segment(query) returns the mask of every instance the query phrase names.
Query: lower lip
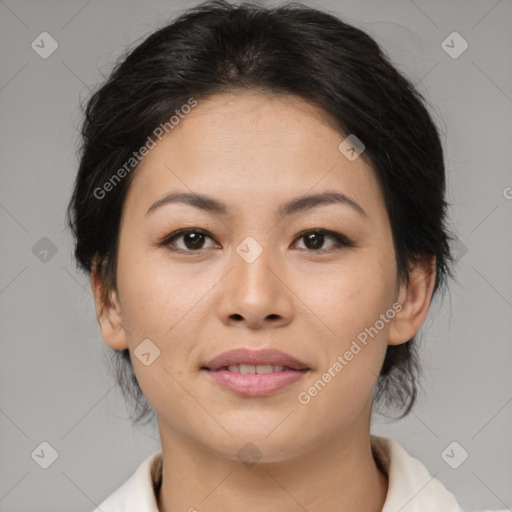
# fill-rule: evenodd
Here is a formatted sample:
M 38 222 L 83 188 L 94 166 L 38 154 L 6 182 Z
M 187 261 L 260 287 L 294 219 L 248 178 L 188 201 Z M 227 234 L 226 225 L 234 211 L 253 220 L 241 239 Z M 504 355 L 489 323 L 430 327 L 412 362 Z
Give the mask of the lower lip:
M 208 370 L 208 374 L 221 386 L 230 390 L 242 396 L 251 397 L 259 397 L 272 394 L 286 386 L 302 379 L 306 371 L 300 371 L 286 370 L 279 372 L 264 374 L 244 374 L 223 370 L 214 371 Z

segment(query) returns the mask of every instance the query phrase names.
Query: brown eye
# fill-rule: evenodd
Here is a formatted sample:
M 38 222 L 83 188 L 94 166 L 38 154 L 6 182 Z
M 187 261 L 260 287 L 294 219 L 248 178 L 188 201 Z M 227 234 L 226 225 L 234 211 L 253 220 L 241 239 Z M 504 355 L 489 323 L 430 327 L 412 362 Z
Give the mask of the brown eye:
M 298 239 L 303 239 L 306 249 L 316 252 L 329 252 L 345 246 L 352 246 L 351 242 L 341 234 L 321 229 L 311 229 L 299 235 Z M 327 238 L 335 241 L 329 248 L 322 248 Z
M 205 237 L 202 233 L 190 232 L 182 236 L 183 240 L 186 247 L 192 249 L 197 249 L 202 247 L 204 243 Z
M 312 249 L 320 249 L 324 242 L 325 235 L 323 233 L 315 232 L 313 233 L 309 233 L 306 235 L 304 237 L 305 244 L 307 248 Z
M 192 252 L 204 249 L 205 241 L 207 238 L 214 240 L 205 231 L 195 228 L 189 228 L 176 231 L 167 237 L 162 241 L 161 245 L 169 247 L 173 250 Z M 176 241 L 182 239 L 181 245 L 174 242 Z
M 205 246 L 207 239 L 214 240 L 206 231 L 198 228 L 187 228 L 175 231 L 165 238 L 159 245 L 167 247 L 171 250 L 185 252 L 197 252 L 210 247 Z M 353 245 L 347 238 L 338 233 L 321 229 L 310 229 L 300 234 L 297 239 L 304 239 L 305 250 L 320 253 L 325 253 L 337 250 L 341 248 Z M 328 248 L 323 248 L 327 240 L 333 241 Z

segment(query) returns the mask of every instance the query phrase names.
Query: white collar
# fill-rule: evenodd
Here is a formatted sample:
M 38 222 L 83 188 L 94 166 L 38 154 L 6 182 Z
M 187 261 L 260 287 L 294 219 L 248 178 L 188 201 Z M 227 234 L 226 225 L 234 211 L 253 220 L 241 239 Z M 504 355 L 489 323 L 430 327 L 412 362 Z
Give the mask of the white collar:
M 372 452 L 388 475 L 388 491 L 382 512 L 463 512 L 452 493 L 437 479 L 431 476 L 426 467 L 416 458 L 412 456 L 395 440 L 370 434 Z M 161 474 L 162 452 L 157 452 L 146 458 L 128 480 L 96 508 L 94 512 L 159 512 L 157 507 L 154 488 L 154 484 Z

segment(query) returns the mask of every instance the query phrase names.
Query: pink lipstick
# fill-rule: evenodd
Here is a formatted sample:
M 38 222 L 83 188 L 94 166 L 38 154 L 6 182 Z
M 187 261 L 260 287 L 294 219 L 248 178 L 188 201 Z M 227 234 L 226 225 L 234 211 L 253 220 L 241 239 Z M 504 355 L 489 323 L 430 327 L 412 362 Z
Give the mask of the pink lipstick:
M 220 354 L 207 363 L 203 368 L 217 384 L 241 396 L 254 397 L 259 397 L 273 394 L 284 387 L 301 379 L 310 370 L 307 365 L 295 358 L 281 351 L 267 349 L 255 351 L 250 349 L 241 348 L 231 350 Z

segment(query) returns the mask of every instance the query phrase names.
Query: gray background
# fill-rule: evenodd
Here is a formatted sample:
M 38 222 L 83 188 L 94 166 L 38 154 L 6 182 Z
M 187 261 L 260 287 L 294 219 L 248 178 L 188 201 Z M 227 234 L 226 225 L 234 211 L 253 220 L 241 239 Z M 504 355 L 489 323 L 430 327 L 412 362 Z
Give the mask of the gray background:
M 64 228 L 64 214 L 76 172 L 80 103 L 103 78 L 120 52 L 183 10 L 188 3 L 173 1 L 42 1 L 0 0 L 0 50 L 1 168 L 0 213 L 2 249 L 0 272 L 1 339 L 0 378 L 0 511 L 89 511 L 131 475 L 143 458 L 160 448 L 156 426 L 132 427 L 127 410 L 105 363 L 108 348 L 100 338 L 88 278 L 74 271 L 71 236 Z M 512 507 L 512 374 L 512 277 L 510 272 L 512 203 L 512 115 L 512 4 L 511 0 L 450 1 L 335 1 L 306 2 L 336 13 L 373 35 L 391 56 L 394 63 L 415 82 L 426 97 L 444 137 L 453 229 L 461 240 L 456 249 L 460 257 L 459 284 L 452 283 L 450 294 L 433 308 L 423 330 L 422 354 L 426 381 L 417 406 L 405 420 L 389 424 L 377 416 L 371 433 L 392 437 L 423 462 L 454 493 L 466 510 Z M 469 457 L 457 470 L 447 466 L 440 453 L 455 440 L 469 453 Z M 43 60 L 30 46 L 43 30 L 49 32 L 60 46 L 51 56 Z M 58 459 L 46 470 L 38 466 L 30 454 L 45 440 L 58 452 Z M 455 30 L 470 44 L 467 50 L 456 59 L 447 54 L 440 44 Z M 49 238 L 58 252 L 41 253 Z

